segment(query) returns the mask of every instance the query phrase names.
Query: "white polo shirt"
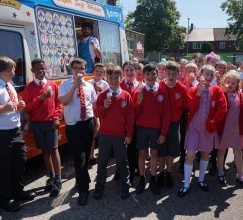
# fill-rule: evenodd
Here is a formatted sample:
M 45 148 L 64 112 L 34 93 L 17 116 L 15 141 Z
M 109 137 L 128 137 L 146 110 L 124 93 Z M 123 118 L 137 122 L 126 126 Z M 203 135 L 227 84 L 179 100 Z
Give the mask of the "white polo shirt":
M 20 119 L 20 114 L 16 109 L 12 109 L 14 110 L 0 114 L 0 130 L 7 130 L 16 128 L 21 126 Z M 10 99 L 9 95 L 6 88 L 6 82 L 1 79 L 0 80 L 0 105 L 2 105 L 9 101 Z M 9 83 L 9 87 L 13 93 L 15 97 L 15 99 L 18 103 L 18 99 L 16 91 L 12 85 L 13 84 Z
M 99 86 L 102 90 L 103 91 L 108 89 L 109 88 L 109 84 L 105 81 L 101 79 L 100 80 L 96 82 L 97 86 Z M 87 81 L 92 84 L 94 87 L 95 80 L 93 79 Z M 97 96 L 99 96 L 100 92 L 98 90 L 97 92 Z
M 80 115 L 81 111 L 80 98 L 78 95 L 78 87 L 75 91 L 70 103 L 66 106 L 64 106 L 64 115 L 65 121 L 67 125 L 74 125 L 79 121 L 81 121 Z M 94 88 L 90 83 L 83 81 L 82 84 L 84 91 L 86 107 L 86 120 L 94 117 L 93 108 L 93 103 L 95 103 L 97 99 L 97 96 Z M 73 86 L 74 82 L 75 79 L 72 77 L 62 82 L 59 88 L 59 97 L 64 96 L 68 93 Z

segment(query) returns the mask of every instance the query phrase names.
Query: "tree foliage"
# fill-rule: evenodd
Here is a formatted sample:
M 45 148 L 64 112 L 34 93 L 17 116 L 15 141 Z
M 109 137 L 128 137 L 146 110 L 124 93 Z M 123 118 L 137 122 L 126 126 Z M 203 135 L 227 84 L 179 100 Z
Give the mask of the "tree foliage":
M 214 51 L 214 47 L 212 43 L 205 41 L 204 41 L 202 45 L 201 50 L 200 52 L 203 53 L 211 53 L 209 52 Z
M 243 0 L 228 0 L 224 2 L 223 2 L 221 6 L 222 10 L 225 11 L 228 16 L 229 16 L 228 21 L 228 26 L 226 29 L 226 35 L 228 34 L 232 34 L 237 35 L 237 44 L 241 47 L 239 48 L 243 48 Z
M 180 14 L 177 10 L 175 1 L 171 0 L 138 0 L 136 9 L 134 12 L 130 12 L 127 17 L 125 22 L 126 24 L 126 28 L 145 34 L 145 50 L 148 51 L 154 50 L 158 51 L 162 51 L 164 48 L 164 44 L 169 44 L 171 49 L 177 49 L 184 44 L 185 35 L 186 29 L 178 25 L 178 21 L 180 17 Z

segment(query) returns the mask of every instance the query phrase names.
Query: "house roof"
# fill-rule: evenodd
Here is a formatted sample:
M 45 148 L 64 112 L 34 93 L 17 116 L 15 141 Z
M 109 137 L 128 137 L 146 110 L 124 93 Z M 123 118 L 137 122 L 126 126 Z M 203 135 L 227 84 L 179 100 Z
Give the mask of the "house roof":
M 189 32 L 189 36 L 188 41 L 191 42 L 195 42 L 212 41 L 235 41 L 236 39 L 236 35 L 224 35 L 225 31 L 225 28 L 194 28 Z

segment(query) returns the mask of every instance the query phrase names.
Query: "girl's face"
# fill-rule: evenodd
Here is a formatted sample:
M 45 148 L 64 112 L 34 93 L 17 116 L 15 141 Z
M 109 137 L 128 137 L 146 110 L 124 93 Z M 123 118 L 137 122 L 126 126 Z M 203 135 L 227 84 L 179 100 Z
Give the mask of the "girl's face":
M 180 75 L 183 76 L 184 76 L 185 72 L 185 69 L 186 63 L 180 63 Z
M 204 86 L 209 86 L 212 81 L 214 78 L 214 71 L 213 71 L 210 69 L 204 69 L 203 73 L 202 74 L 203 78 L 204 76 Z
M 210 65 L 211 65 L 215 67 L 216 63 L 220 60 L 216 57 L 212 57 L 208 60 L 207 64 Z
M 124 68 L 124 73 L 125 77 L 128 82 L 133 82 L 135 79 L 136 74 L 135 69 L 133 65 L 126 65 Z
M 103 67 L 98 66 L 96 67 L 95 68 L 93 72 L 95 81 L 100 81 L 98 80 L 102 79 L 103 75 L 104 77 L 104 72 L 105 72 Z
M 158 78 L 161 79 L 165 78 L 166 65 L 164 64 L 159 64 L 158 67 Z
M 227 92 L 232 94 L 233 93 L 237 90 L 238 82 L 237 84 L 237 79 L 236 79 L 232 77 L 227 77 L 224 81 L 224 87 Z
M 187 81 L 190 77 L 194 76 L 194 78 L 197 78 L 197 69 L 195 67 L 189 66 L 188 66 L 185 71 L 185 76 L 186 76 L 185 80 Z
M 218 74 L 222 77 L 227 71 L 227 65 L 224 63 L 218 63 L 216 67 L 216 71 L 218 71 Z
M 194 60 L 194 62 L 197 66 L 199 70 L 200 70 L 203 64 L 203 59 L 198 57 L 195 57 Z

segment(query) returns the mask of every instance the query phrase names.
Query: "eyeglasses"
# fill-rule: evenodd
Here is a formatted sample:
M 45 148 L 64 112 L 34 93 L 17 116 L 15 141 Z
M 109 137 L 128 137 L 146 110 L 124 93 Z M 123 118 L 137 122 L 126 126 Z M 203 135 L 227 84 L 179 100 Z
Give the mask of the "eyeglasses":
M 79 67 L 73 67 L 75 68 L 71 68 L 75 71 L 81 70 L 82 71 L 87 69 L 83 67 L 77 68 Z

